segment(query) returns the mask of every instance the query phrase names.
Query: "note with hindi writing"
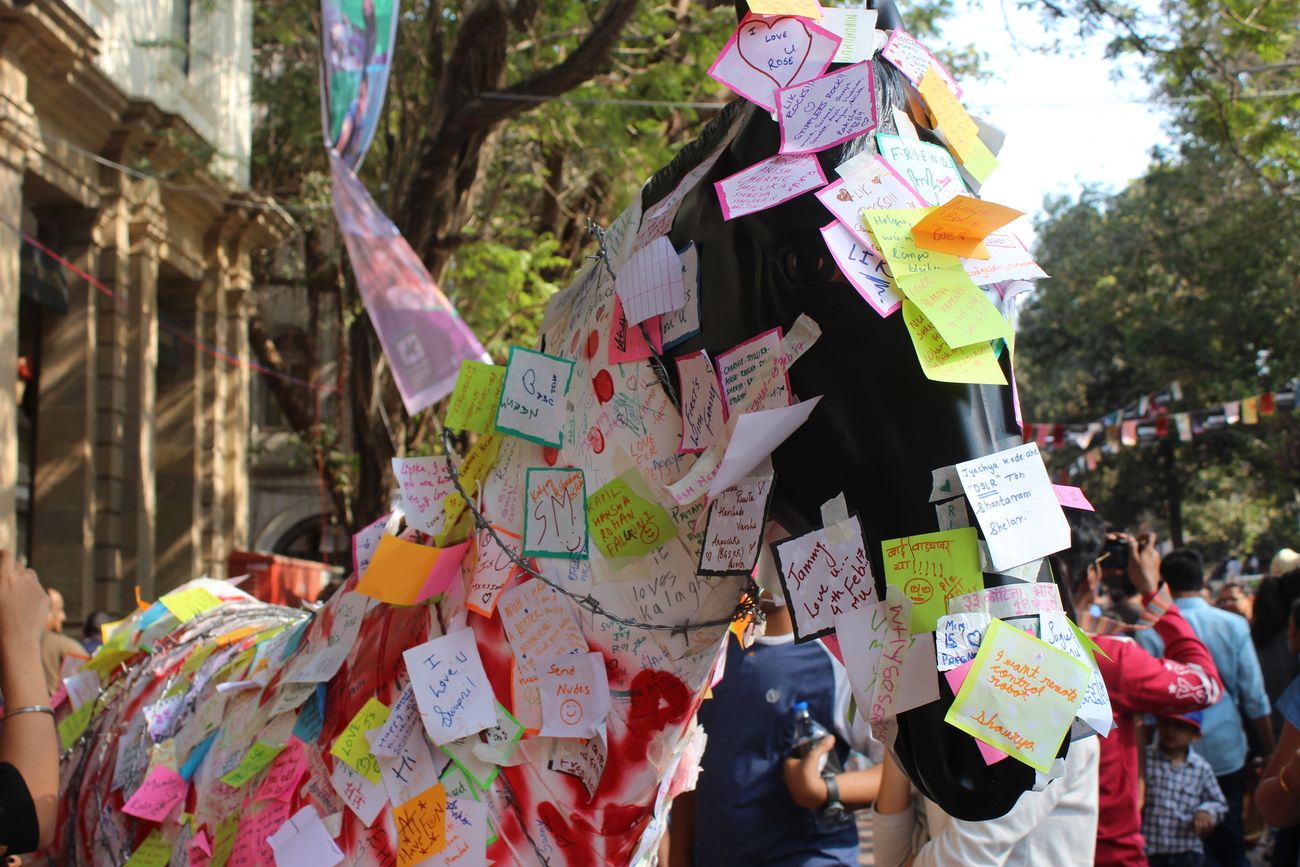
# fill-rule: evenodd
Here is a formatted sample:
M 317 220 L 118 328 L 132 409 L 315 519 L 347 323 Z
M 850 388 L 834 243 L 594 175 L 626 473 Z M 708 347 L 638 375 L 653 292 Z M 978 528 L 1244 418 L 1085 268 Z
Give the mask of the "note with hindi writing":
M 635 490 L 632 483 L 638 474 L 636 470 L 631 471 L 613 479 L 592 493 L 587 501 L 587 517 L 591 539 L 604 556 L 612 558 L 642 556 L 661 547 L 676 535 L 675 525 L 663 507 Z
M 495 423 L 499 430 L 547 446 L 558 448 L 562 443 L 562 426 L 568 390 L 573 367 L 572 361 L 512 345 Z
M 725 221 L 770 208 L 825 185 L 826 178 L 816 157 L 812 155 L 787 155 L 779 154 L 714 183 Z
M 595 732 L 595 728 L 604 722 L 610 708 L 610 695 L 604 659 L 599 651 L 538 658 L 534 662 L 542 708 L 543 725 L 540 734 L 545 737 L 578 738 L 589 739 Z
M 445 426 L 454 430 L 482 433 L 491 433 L 495 431 L 495 420 L 505 377 L 505 367 L 469 360 L 463 360 L 445 417 Z
M 388 800 L 386 789 L 381 782 L 372 782 L 340 761 L 335 763 L 330 775 L 330 784 L 338 798 L 357 816 L 365 827 L 371 826 Z
M 988 259 L 989 253 L 982 243 L 988 235 L 1023 215 L 1020 211 L 1000 204 L 966 195 L 958 195 L 933 209 L 912 228 L 913 239 L 919 247 L 965 257 Z
M 751 15 L 742 21 L 708 70 L 708 75 L 741 96 L 771 112 L 776 110 L 776 90 L 821 76 L 829 66 L 841 43 L 839 37 L 810 21 L 789 17 L 766 20 Z
M 728 413 L 742 412 L 780 408 L 790 404 L 792 392 L 789 385 L 787 360 L 782 347 L 782 330 L 778 327 L 762 333 L 720 354 L 717 363 L 723 397 Z
M 977 591 L 983 587 L 977 548 L 978 535 L 973 528 L 961 528 L 882 541 L 886 584 L 898 587 L 912 603 L 912 634 L 935 632 L 938 619 L 947 613 L 948 599 Z
M 678 357 L 676 361 L 681 399 L 682 432 L 679 453 L 697 453 L 705 451 L 721 438 L 725 429 L 726 409 L 717 374 L 706 350 L 700 350 L 695 353 Z
M 437 535 L 442 531 L 445 517 L 443 502 L 455 490 L 447 455 L 432 455 L 417 457 L 395 457 L 390 460 L 405 512 L 407 524 L 429 535 Z
M 931 68 L 958 98 L 964 93 L 957 82 L 932 53 L 910 34 L 900 28 L 896 28 L 890 31 L 890 35 L 881 51 L 881 56 L 902 73 L 914 86 L 918 86 L 926 72 Z
M 477 533 L 475 565 L 466 593 L 466 608 L 486 618 L 491 618 L 499 598 L 505 587 L 518 568 L 512 555 L 519 556 L 521 537 L 493 524 L 492 529 L 503 544 L 499 544 L 486 527 Z
M 859 519 L 854 515 L 847 521 L 829 528 L 821 528 L 776 544 L 774 550 L 778 572 L 793 622 L 796 641 L 806 641 L 831 633 L 836 614 L 869 604 L 875 599 L 875 582 L 866 553 Z
M 827 247 L 841 273 L 868 304 L 882 317 L 887 317 L 902 307 L 902 299 L 896 290 L 888 266 L 871 245 L 859 239 L 837 220 L 820 229 Z
M 588 541 L 585 479 L 582 469 L 533 467 L 527 470 L 524 539 L 523 550 L 524 556 L 555 557 L 574 559 L 586 558 Z
M 713 575 L 739 575 L 753 573 L 762 545 L 767 512 L 774 486 L 774 477 L 769 475 L 745 478 L 725 490 L 711 502 L 700 556 L 699 573 Z
M 366 733 L 383 725 L 389 716 L 390 708 L 372 696 L 357 712 L 349 723 L 338 736 L 331 747 L 330 753 L 371 782 L 376 783 L 381 782 L 381 772 L 377 759 L 372 752 Z
M 991 560 L 996 570 L 1001 571 L 1044 557 L 1070 546 L 1069 526 L 1054 491 L 1036 443 L 1032 442 L 956 465 L 964 490 L 987 543 Z
M 661 315 L 660 324 L 664 348 L 669 349 L 698 334 L 701 327 L 700 313 L 701 309 L 699 249 L 693 242 L 689 243 L 677 253 L 681 268 L 681 278 L 684 302 L 679 308 Z
M 334 867 L 345 860 L 345 856 L 332 838 L 314 807 L 308 804 L 288 818 L 283 825 L 267 838 L 267 842 L 274 854 L 276 867 Z
M 995 618 L 989 625 L 969 672 L 946 715 L 945 721 L 1043 773 L 1048 773 L 1082 701 L 1090 679 L 1090 667 L 1069 654 Z
M 162 822 L 184 799 L 189 784 L 181 775 L 171 768 L 163 765 L 155 765 L 149 771 L 143 781 L 123 806 L 123 812 L 151 822 Z
M 630 325 L 624 313 L 621 300 L 615 295 L 614 306 L 607 358 L 609 364 L 618 364 L 647 359 L 663 351 L 663 342 L 661 317 L 652 317 L 637 325 Z
M 1007 381 L 993 349 L 987 343 L 977 343 L 954 349 L 945 342 L 937 329 L 917 306 L 909 300 L 904 300 L 902 306 L 904 321 L 912 340 L 917 357 L 927 378 L 937 381 L 1000 385 L 1006 385 Z
M 397 867 L 413 867 L 443 850 L 447 841 L 447 795 L 441 784 L 436 784 L 405 803 L 393 806 L 393 815 L 398 837 Z
M 954 196 L 966 192 L 966 185 L 961 178 L 952 154 L 941 146 L 877 132 L 876 137 L 880 158 L 914 189 L 926 205 L 938 205 Z
M 780 130 L 780 154 L 812 153 L 827 149 L 875 129 L 878 122 L 874 91 L 874 76 L 870 61 L 863 61 L 802 83 L 777 90 L 777 113 Z
M 681 261 L 668 237 L 661 236 L 635 251 L 620 268 L 615 281 L 615 289 L 622 302 L 624 313 L 630 326 L 635 325 L 653 316 L 680 309 L 686 302 L 683 285 Z
M 495 723 L 494 697 L 485 673 L 472 629 L 463 628 L 404 651 L 403 656 L 426 730 L 435 744 L 442 744 L 480 731 Z

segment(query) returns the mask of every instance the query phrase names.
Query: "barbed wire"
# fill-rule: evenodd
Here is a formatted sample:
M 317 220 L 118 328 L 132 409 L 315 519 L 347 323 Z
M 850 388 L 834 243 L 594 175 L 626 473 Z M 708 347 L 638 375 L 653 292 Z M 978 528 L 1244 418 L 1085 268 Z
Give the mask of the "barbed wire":
M 454 451 L 450 432 L 444 427 L 441 432 L 448 470 L 457 494 L 461 496 L 474 519 L 476 530 L 485 531 L 494 543 L 519 570 L 540 581 L 569 598 L 586 611 L 626 627 L 684 635 L 690 632 L 723 626 L 752 617 L 761 620 L 761 610 L 758 603 L 760 590 L 752 575 L 748 577 L 739 601 L 729 617 L 679 625 L 645 622 L 608 612 L 594 595 L 575 593 L 534 569 L 528 560 L 515 552 L 498 534 L 496 529 L 477 507 L 473 499 L 463 487 L 459 473 L 452 458 Z

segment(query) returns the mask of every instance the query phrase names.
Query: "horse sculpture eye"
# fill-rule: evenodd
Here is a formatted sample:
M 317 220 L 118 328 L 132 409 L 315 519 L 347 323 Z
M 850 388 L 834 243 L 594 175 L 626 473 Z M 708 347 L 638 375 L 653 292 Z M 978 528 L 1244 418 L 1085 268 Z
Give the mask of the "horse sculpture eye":
M 835 279 L 837 269 L 835 263 L 827 251 L 825 245 L 818 238 L 818 243 L 811 240 L 802 241 L 783 247 L 780 254 L 781 267 L 784 278 L 790 283 L 802 285 L 816 285 L 831 282 Z

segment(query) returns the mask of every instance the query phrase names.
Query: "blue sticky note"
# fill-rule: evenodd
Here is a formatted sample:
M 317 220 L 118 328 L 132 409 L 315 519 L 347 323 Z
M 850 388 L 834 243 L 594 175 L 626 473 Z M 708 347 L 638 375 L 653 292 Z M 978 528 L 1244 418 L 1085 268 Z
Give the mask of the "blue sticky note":
M 292 733 L 304 743 L 309 744 L 317 742 L 322 734 L 325 711 L 325 694 L 326 688 L 324 684 L 319 684 L 314 695 L 303 705 L 300 711 Z
M 208 753 L 220 730 L 215 730 L 199 744 L 193 748 L 179 772 L 184 781 L 190 781 Z

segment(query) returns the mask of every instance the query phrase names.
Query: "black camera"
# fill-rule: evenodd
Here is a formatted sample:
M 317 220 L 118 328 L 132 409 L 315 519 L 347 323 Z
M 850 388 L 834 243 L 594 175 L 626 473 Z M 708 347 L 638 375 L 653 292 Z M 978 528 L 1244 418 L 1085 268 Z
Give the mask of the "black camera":
M 1108 540 L 1105 549 L 1105 553 L 1100 562 L 1102 570 L 1114 570 L 1127 571 L 1128 563 L 1129 549 L 1127 537 Z

